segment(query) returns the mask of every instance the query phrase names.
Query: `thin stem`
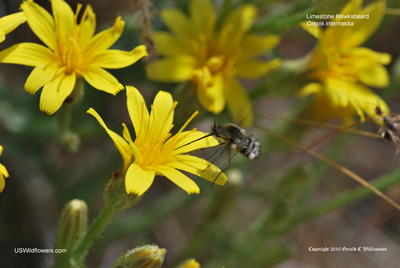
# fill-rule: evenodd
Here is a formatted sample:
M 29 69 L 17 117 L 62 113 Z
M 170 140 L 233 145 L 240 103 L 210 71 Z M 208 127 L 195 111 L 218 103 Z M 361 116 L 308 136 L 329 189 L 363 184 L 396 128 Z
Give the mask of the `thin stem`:
M 79 259 L 83 257 L 92 245 L 95 239 L 97 239 L 104 230 L 108 225 L 115 215 L 116 213 L 111 207 L 106 205 L 102 210 L 89 228 L 85 236 L 76 244 L 72 250 L 71 255 L 73 259 Z
M 62 140 L 65 135 L 70 132 L 71 122 L 72 109 L 72 105 L 68 104 L 66 104 L 61 107 L 57 114 L 58 116 L 58 134 L 61 140 Z
M 391 15 L 400 16 L 400 9 L 394 8 L 386 8 L 386 14 Z
M 323 155 L 318 152 L 304 146 L 289 138 L 278 135 L 271 131 L 261 126 L 259 127 L 263 129 L 268 132 L 269 135 L 280 140 L 284 142 L 292 145 L 302 150 L 306 151 L 310 154 L 322 160 L 331 166 L 335 168 L 344 174 L 348 176 L 364 186 L 380 197 L 395 208 L 400 211 L 400 206 L 382 192 L 374 187 L 369 183 L 359 176 L 347 168 L 341 165 L 330 158 Z
M 296 225 L 300 223 L 308 221 L 330 212 L 341 207 L 343 207 L 367 196 L 371 193 L 369 189 L 361 186 L 346 191 L 341 193 L 334 197 L 326 201 L 322 202 L 305 212 L 300 215 L 294 220 L 292 225 Z M 400 180 L 400 169 L 399 169 L 389 174 L 383 176 L 370 183 L 377 189 L 382 190 L 399 182 Z

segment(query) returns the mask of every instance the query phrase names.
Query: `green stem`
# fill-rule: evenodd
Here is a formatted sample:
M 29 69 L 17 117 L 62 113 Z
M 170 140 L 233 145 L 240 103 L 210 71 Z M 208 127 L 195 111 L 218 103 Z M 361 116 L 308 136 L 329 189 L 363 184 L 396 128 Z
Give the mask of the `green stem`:
M 63 140 L 63 138 L 66 134 L 70 132 L 71 122 L 72 109 L 72 105 L 68 104 L 64 104 L 60 109 L 57 114 L 58 116 L 58 134 L 61 140 Z
M 99 236 L 104 230 L 108 225 L 115 215 L 116 213 L 111 207 L 106 205 L 99 214 L 90 227 L 88 231 L 84 237 L 75 245 L 71 253 L 72 258 L 77 260 L 83 257 L 92 245 L 95 239 L 99 237 Z

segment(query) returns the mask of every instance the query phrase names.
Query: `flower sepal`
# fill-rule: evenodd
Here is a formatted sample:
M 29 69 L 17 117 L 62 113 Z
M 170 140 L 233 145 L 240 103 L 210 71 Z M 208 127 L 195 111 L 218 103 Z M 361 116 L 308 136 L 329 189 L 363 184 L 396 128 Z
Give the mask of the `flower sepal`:
M 142 197 L 135 194 L 127 194 L 125 187 L 125 176 L 126 174 L 120 171 L 114 173 L 112 177 L 108 183 L 105 189 L 104 195 L 106 206 L 109 206 L 113 211 L 115 213 L 128 209 L 137 203 Z

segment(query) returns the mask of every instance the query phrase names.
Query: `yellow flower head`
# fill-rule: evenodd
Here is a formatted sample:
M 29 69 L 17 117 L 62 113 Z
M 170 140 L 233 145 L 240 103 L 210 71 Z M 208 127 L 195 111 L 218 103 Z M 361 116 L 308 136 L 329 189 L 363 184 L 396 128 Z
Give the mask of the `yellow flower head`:
M 190 80 L 196 87 L 198 99 L 203 107 L 216 114 L 220 113 L 224 108 L 226 103 L 233 118 L 237 121 L 242 120 L 243 116 L 247 116 L 243 124 L 250 124 L 252 120 L 251 103 L 246 91 L 236 78 L 255 79 L 259 78 L 280 64 L 281 60 L 277 59 L 269 62 L 255 58 L 276 46 L 280 39 L 274 35 L 263 36 L 247 33 L 252 25 L 257 14 L 256 6 L 250 4 L 242 5 L 236 9 L 217 27 L 215 10 L 211 2 L 200 0 L 191 0 L 189 7 L 189 17 L 179 10 L 172 8 L 168 8 L 162 11 L 161 16 L 171 32 L 155 32 L 154 41 L 160 55 L 165 56 L 148 66 L 147 73 L 150 79 L 167 82 L 180 82 Z
M 386 87 L 389 83 L 389 75 L 383 64 L 390 64 L 391 58 L 390 54 L 376 52 L 367 48 L 357 47 L 369 38 L 381 23 L 386 7 L 384 1 L 377 1 L 362 9 L 362 0 L 351 0 L 342 10 L 341 15 L 355 14 L 361 16 L 357 19 L 337 18 L 332 21 L 337 26 L 330 26 L 324 31 L 319 27 L 302 24 L 303 28 L 316 37 L 319 41 L 309 65 L 310 77 L 314 82 L 306 85 L 300 93 L 304 96 L 312 94 L 315 98 L 310 108 L 316 118 L 322 120 L 327 120 L 333 117 L 341 117 L 345 123 L 351 123 L 356 112 L 361 120 L 364 121 L 364 113 L 371 116 L 375 115 L 375 107 L 379 106 L 386 115 L 389 111 L 387 104 L 371 90 L 365 86 L 378 87 Z M 351 21 L 354 26 L 338 26 L 339 23 Z M 368 19 L 360 17 L 369 15 Z
M 190 259 L 186 261 L 179 265 L 178 268 L 201 268 L 201 265 L 194 259 Z
M 173 127 L 174 110 L 177 104 L 169 93 L 161 91 L 157 94 L 151 107 L 151 112 L 149 113 L 143 98 L 139 91 L 135 87 L 127 86 L 127 105 L 129 114 L 135 130 L 136 137 L 133 141 L 125 124 L 123 124 L 123 138 L 114 132 L 109 130 L 101 118 L 92 108 L 87 111 L 94 116 L 111 137 L 116 147 L 122 156 L 124 162 L 125 182 L 126 192 L 141 195 L 151 186 L 156 175 L 165 176 L 184 190 L 189 193 L 199 193 L 199 187 L 189 178 L 178 170 L 182 170 L 194 174 L 210 181 L 214 181 L 221 170 L 203 159 L 187 154 L 192 151 L 204 148 L 218 145 L 219 143 L 215 138 L 211 136 L 189 144 L 190 142 L 208 134 L 194 130 L 188 131 L 183 131 L 197 113 L 196 111 L 174 136 L 170 132 Z M 215 183 L 222 185 L 227 181 L 225 174 L 221 173 Z
M 22 12 L 18 12 L 18 13 L 11 14 L 0 18 L 0 43 L 4 41 L 6 37 L 7 34 L 11 32 L 21 24 L 25 22 L 27 20 Z
M 0 193 L 4 190 L 5 184 L 5 178 L 9 177 L 9 175 L 5 167 L 1 164 L 0 165 Z M 1 147 L 0 145 L 0 156 L 1 156 L 3 149 L 2 145 Z
M 77 77 L 82 77 L 96 89 L 102 90 L 114 95 L 123 88 L 116 78 L 102 68 L 118 69 L 132 64 L 147 54 L 145 46 L 139 46 L 129 52 L 109 49 L 119 38 L 124 28 L 124 22 L 118 17 L 112 27 L 94 35 L 96 24 L 96 19 L 90 4 L 86 7 L 78 24 L 78 17 L 83 5 L 78 4 L 75 14 L 67 3 L 62 0 L 51 0 L 53 16 L 32 0 L 28 0 L 21 3 L 21 8 L 31 29 L 46 46 L 33 43 L 20 43 L 0 52 L 0 62 L 26 65 L 35 67 L 29 76 L 25 84 L 25 90 L 34 95 L 43 86 L 40 101 L 40 109 L 50 114 L 56 112 L 74 89 Z

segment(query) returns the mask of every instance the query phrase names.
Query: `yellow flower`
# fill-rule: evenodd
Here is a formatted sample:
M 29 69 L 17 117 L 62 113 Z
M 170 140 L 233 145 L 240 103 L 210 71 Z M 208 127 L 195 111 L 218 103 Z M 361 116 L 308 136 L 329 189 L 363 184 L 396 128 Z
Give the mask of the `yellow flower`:
M 9 177 L 9 175 L 5 167 L 1 164 L 0 165 L 0 193 L 4 190 L 5 184 L 5 178 Z M 3 149 L 2 145 L 1 147 L 0 145 L 0 156 L 1 156 Z
M 211 2 L 200 0 L 191 0 L 189 7 L 189 17 L 179 10 L 172 8 L 164 9 L 160 15 L 171 32 L 155 32 L 154 41 L 160 55 L 165 56 L 146 67 L 149 79 L 166 82 L 180 82 L 189 80 L 195 85 L 199 101 L 204 108 L 216 114 L 220 113 L 224 108 L 226 102 L 230 113 L 237 122 L 245 117 L 244 125 L 251 124 L 252 120 L 251 102 L 245 90 L 236 78 L 253 79 L 260 78 L 273 68 L 277 67 L 280 63 L 281 59 L 276 59 L 269 62 L 258 59 L 261 54 L 277 46 L 279 37 L 271 35 L 263 36 L 247 33 L 252 25 L 257 14 L 257 8 L 250 4 L 243 5 L 234 10 L 218 28 L 216 14 Z
M 187 260 L 178 266 L 178 268 L 201 268 L 201 265 L 194 259 L 190 259 L 188 260 Z
M 25 22 L 27 20 L 22 12 L 18 12 L 18 13 L 11 14 L 0 18 L 0 43 L 4 41 L 6 37 L 7 34 L 11 32 L 21 24 Z
M 361 120 L 364 121 L 364 113 L 371 116 L 375 115 L 375 107 L 379 106 L 385 114 L 389 113 L 389 109 L 385 102 L 366 86 L 377 87 L 386 87 L 389 83 L 389 75 L 383 64 L 390 64 L 391 58 L 390 54 L 376 52 L 370 49 L 358 46 L 368 39 L 379 26 L 385 12 L 386 5 L 384 1 L 379 1 L 362 8 L 362 0 L 351 0 L 344 8 L 340 14 L 345 15 L 349 14 L 364 15 L 369 15 L 369 19 L 336 19 L 332 22 L 338 24 L 348 21 L 352 22 L 354 26 L 328 26 L 325 31 L 316 26 L 308 26 L 302 22 L 302 27 L 318 39 L 319 41 L 309 65 L 310 77 L 314 82 L 307 84 L 301 91 L 301 96 L 313 95 L 314 99 L 309 110 L 313 112 L 313 117 L 320 120 L 327 120 L 333 117 L 341 117 L 345 123 L 352 123 L 353 116 L 357 113 Z
M 118 17 L 112 27 L 94 35 L 96 24 L 95 16 L 90 5 L 87 6 L 80 19 L 80 23 L 77 22 L 82 5 L 78 4 L 75 14 L 69 5 L 62 0 L 51 0 L 53 16 L 32 0 L 28 0 L 21 3 L 21 8 L 31 29 L 46 46 L 33 43 L 20 43 L 0 52 L 0 62 L 26 65 L 35 67 L 29 76 L 25 84 L 25 90 L 33 95 L 43 86 L 40 101 L 40 109 L 50 114 L 56 112 L 74 89 L 77 77 L 82 77 L 95 88 L 115 95 L 119 91 L 123 89 L 123 85 L 119 83 L 117 79 L 103 68 L 115 69 L 129 66 L 147 54 L 145 46 L 139 46 L 129 52 L 109 49 L 119 38 L 124 28 L 124 22 Z
M 126 192 L 141 195 L 151 186 L 156 175 L 165 176 L 184 190 L 189 193 L 199 193 L 199 187 L 189 178 L 178 170 L 182 170 L 194 174 L 210 181 L 214 181 L 221 170 L 203 159 L 188 154 L 189 152 L 208 147 L 216 146 L 220 143 L 212 136 L 205 138 L 187 145 L 188 143 L 208 134 L 194 130 L 188 131 L 183 131 L 197 113 L 196 111 L 174 136 L 170 132 L 173 126 L 174 110 L 177 104 L 169 93 L 161 91 L 157 94 L 152 105 L 150 115 L 147 109 L 143 97 L 135 87 L 127 86 L 127 105 L 129 114 L 135 130 L 136 138 L 133 142 L 125 124 L 123 124 L 123 138 L 114 132 L 109 130 L 99 115 L 92 108 L 87 111 L 94 116 L 111 137 L 116 147 L 120 153 L 124 161 L 125 183 Z M 221 173 L 215 183 L 223 185 L 227 179 L 224 173 Z

